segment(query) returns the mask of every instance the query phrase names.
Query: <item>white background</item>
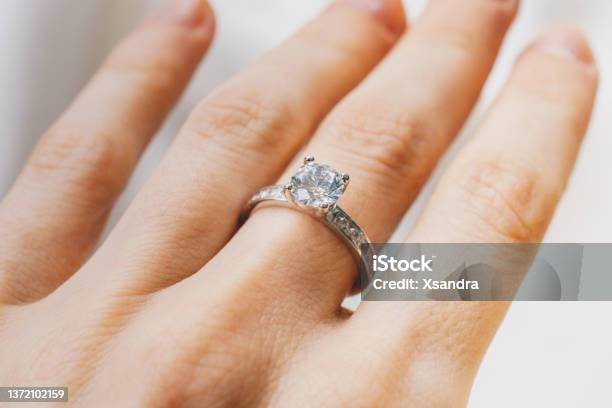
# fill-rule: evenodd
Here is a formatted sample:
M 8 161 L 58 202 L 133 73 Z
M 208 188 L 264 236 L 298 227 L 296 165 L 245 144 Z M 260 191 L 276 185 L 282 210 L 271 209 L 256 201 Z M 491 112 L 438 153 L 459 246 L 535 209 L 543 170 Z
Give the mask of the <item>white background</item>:
M 151 0 L 1 0 L 0 5 L 0 195 L 6 191 L 38 136 L 63 109 L 87 79 L 113 43 L 119 38 L 150 8 Z M 486 357 L 476 382 L 470 404 L 472 408 L 497 407 L 612 407 L 612 397 L 610 371 L 612 367 L 612 303 L 521 303 L 513 306 Z M 571 21 L 583 27 L 591 39 L 602 73 L 600 92 L 593 121 L 568 190 L 546 237 L 549 242 L 612 242 L 612 138 L 609 133 L 612 128 L 612 86 L 609 80 L 612 70 L 612 2 L 605 0 L 524 0 L 519 17 L 503 49 L 494 72 L 483 94 L 481 102 L 460 140 L 465 140 L 511 68 L 514 58 L 527 42 L 552 22 Z M 213 0 L 218 20 L 217 38 L 214 47 L 187 94 L 145 156 L 113 217 L 114 221 L 155 165 L 192 106 L 216 84 L 233 74 L 258 54 L 275 45 L 317 12 L 327 2 L 323 0 Z M 425 0 L 406 1 L 412 19 L 419 15 Z M 407 228 L 422 202 L 421 198 L 402 228 Z

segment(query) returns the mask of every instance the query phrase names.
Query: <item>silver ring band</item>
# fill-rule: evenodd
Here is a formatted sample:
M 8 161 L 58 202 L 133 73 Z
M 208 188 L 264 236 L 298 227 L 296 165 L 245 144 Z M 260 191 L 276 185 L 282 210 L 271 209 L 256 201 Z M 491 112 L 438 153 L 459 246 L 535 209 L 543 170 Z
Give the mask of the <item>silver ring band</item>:
M 365 287 L 372 277 L 370 265 L 365 262 L 365 251 L 371 252 L 371 243 L 364 230 L 339 206 L 335 203 L 323 202 L 316 206 L 310 205 L 304 205 L 304 200 L 300 201 L 298 195 L 294 193 L 299 190 L 300 185 L 295 182 L 296 175 L 288 185 L 275 185 L 262 188 L 251 197 L 242 210 L 240 218 L 240 225 L 246 220 L 252 211 L 259 203 L 271 202 L 290 207 L 306 213 L 320 220 L 342 238 L 357 260 L 362 278 L 366 278 L 367 282 L 362 282 L 360 287 Z M 316 164 L 313 158 L 309 157 L 304 160 L 304 164 L 295 175 L 309 166 L 325 167 L 324 171 L 334 171 L 330 167 Z M 348 184 L 348 175 L 340 175 L 344 180 L 345 184 Z M 338 199 L 347 185 L 342 185 L 342 191 L 336 194 Z M 320 194 L 321 186 L 317 185 L 317 193 Z M 312 182 L 312 174 L 309 174 L 308 182 Z M 311 194 L 308 198 L 312 198 Z

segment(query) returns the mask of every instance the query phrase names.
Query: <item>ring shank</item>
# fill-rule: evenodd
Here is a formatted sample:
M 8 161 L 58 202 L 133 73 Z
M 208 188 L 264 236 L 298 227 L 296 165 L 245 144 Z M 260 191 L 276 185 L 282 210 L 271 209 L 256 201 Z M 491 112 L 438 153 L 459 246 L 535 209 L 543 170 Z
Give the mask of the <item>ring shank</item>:
M 369 263 L 366 263 L 364 255 L 367 250 L 371 253 L 371 242 L 361 227 L 343 210 L 337 205 L 333 205 L 325 214 L 318 218 L 340 236 L 357 259 L 361 273 L 365 273 L 368 283 L 372 277 L 372 272 Z M 266 202 L 276 202 L 299 210 L 303 210 L 298 206 L 290 203 L 285 195 L 284 186 L 280 185 L 275 185 L 262 188 L 253 195 L 244 207 L 240 217 L 240 224 L 244 223 L 251 212 L 258 204 Z M 367 282 L 362 282 L 362 287 L 367 286 Z

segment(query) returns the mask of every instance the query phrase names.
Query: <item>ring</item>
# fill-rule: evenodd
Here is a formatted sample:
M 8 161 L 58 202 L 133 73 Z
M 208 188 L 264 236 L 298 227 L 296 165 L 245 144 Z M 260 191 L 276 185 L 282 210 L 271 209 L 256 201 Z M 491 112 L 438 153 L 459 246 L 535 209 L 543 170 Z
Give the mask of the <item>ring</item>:
M 371 269 L 364 256 L 366 252 L 371 250 L 371 242 L 361 227 L 343 210 L 336 203 L 347 189 L 350 179 L 348 174 L 338 172 L 330 166 L 323 164 L 316 163 L 314 157 L 310 156 L 305 158 L 303 164 L 293 175 L 287 185 L 276 185 L 264 187 L 254 194 L 243 208 L 240 218 L 240 225 L 246 220 L 253 209 L 259 204 L 265 202 L 273 202 L 293 208 L 306 213 L 320 220 L 342 238 L 344 242 L 356 258 L 360 268 L 361 276 L 369 282 L 372 276 Z

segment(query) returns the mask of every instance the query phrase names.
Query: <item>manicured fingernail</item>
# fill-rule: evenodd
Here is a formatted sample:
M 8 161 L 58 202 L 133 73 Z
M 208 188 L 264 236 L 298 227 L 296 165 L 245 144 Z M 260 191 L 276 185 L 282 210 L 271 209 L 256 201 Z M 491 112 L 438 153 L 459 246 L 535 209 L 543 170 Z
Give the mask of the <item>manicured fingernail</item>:
M 152 14 L 154 19 L 182 25 L 190 27 L 196 27 L 207 21 L 212 13 L 211 9 L 206 0 L 169 0 L 156 11 Z
M 557 28 L 552 30 L 545 34 L 533 44 L 533 48 L 538 50 L 573 59 L 578 60 L 584 63 L 591 64 L 595 61 L 587 41 L 583 34 L 576 28 Z
M 347 4 L 370 14 L 376 18 L 393 34 L 398 35 L 404 31 L 406 26 L 406 20 L 401 0 L 340 0 L 337 4 Z

